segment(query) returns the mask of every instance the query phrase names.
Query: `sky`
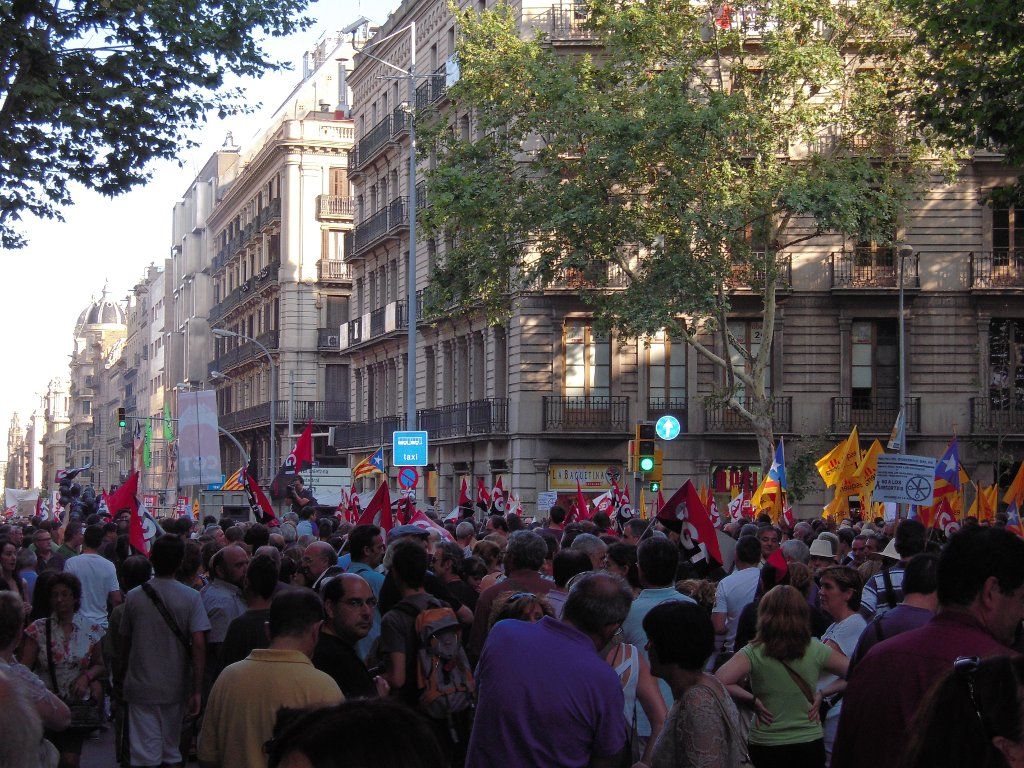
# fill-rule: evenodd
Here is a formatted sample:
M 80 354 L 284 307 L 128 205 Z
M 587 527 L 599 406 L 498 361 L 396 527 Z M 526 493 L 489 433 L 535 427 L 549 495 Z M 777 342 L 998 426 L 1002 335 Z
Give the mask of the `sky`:
M 30 244 L 13 252 L 0 249 L 0 277 L 7 299 L 0 302 L 0 350 L 4 373 L 0 378 L 0 455 L 6 454 L 7 429 L 13 412 L 19 412 L 23 427 L 53 377 L 67 377 L 75 321 L 94 296 L 98 298 L 108 280 L 110 297 L 123 300 L 151 262 L 162 266 L 170 250 L 172 209 L 211 154 L 223 144 L 228 130 L 243 151 L 301 77 L 301 57 L 326 31 L 342 29 L 362 15 L 381 24 L 400 0 L 320 0 L 307 10 L 316 23 L 301 33 L 267 42 L 265 46 L 272 58 L 290 61 L 293 69 L 262 78 L 239 81 L 249 100 L 262 105 L 254 114 L 221 120 L 214 116 L 192 136 L 199 146 L 183 153 L 180 162 L 167 161 L 151 165 L 152 181 L 112 200 L 80 189 L 75 192 L 73 205 L 64 210 L 65 221 L 26 220 L 21 227 Z

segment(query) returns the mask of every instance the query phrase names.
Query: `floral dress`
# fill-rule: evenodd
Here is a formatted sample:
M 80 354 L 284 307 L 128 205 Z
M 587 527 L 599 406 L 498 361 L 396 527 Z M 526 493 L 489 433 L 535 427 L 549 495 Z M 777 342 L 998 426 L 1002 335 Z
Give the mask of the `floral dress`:
M 76 613 L 73 620 L 72 632 L 66 633 L 55 616 L 50 618 L 53 659 L 58 690 L 54 692 L 63 699 L 70 699 L 72 683 L 90 666 L 91 648 L 102 638 L 104 631 L 100 626 L 91 622 L 80 614 Z M 49 663 L 50 649 L 47 642 L 46 625 L 47 619 L 38 619 L 26 628 L 26 635 L 36 642 L 39 650 L 35 669 L 36 673 L 49 689 L 53 690 Z

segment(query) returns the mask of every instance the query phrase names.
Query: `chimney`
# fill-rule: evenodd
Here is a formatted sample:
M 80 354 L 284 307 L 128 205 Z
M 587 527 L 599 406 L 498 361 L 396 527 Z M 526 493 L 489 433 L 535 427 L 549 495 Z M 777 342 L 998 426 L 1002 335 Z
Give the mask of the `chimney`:
M 347 83 L 346 58 L 337 58 L 338 70 L 338 90 L 337 107 L 335 115 L 337 119 L 346 119 L 350 117 L 350 107 L 347 98 Z

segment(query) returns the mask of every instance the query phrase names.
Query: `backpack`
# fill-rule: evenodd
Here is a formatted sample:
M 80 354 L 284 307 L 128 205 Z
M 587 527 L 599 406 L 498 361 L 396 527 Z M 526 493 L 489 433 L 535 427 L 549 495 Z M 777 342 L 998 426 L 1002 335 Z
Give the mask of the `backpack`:
M 401 601 L 395 607 L 410 616 L 415 616 L 416 659 L 418 702 L 420 710 L 429 717 L 443 720 L 473 707 L 475 690 L 473 676 L 467 655 L 461 643 L 461 627 L 453 610 L 449 606 L 431 607 L 419 612 L 414 605 Z

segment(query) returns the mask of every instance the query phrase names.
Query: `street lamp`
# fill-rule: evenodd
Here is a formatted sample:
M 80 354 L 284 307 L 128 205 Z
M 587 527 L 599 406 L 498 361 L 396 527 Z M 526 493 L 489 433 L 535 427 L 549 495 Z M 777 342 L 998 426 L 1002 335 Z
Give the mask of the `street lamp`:
M 903 411 L 906 406 L 906 358 L 905 335 L 904 284 L 904 264 L 906 259 L 912 257 L 914 253 L 913 248 L 905 243 L 897 243 L 897 256 L 899 261 L 898 274 L 898 324 L 899 346 L 899 399 L 898 410 Z M 906 454 L 906 425 L 909 414 L 904 414 L 904 424 L 903 437 L 898 451 L 902 454 Z
M 277 472 L 276 416 L 277 374 L 276 364 L 267 347 L 252 337 L 239 333 L 220 328 L 211 328 L 211 334 L 222 337 L 234 337 L 253 343 L 266 357 L 269 363 L 271 380 L 270 385 L 270 472 Z
M 416 228 L 416 141 L 414 111 L 415 106 L 416 50 L 416 22 L 412 21 L 409 25 L 398 30 L 357 50 L 359 54 L 364 55 L 400 73 L 399 79 L 406 79 L 408 88 L 408 130 L 410 143 L 408 173 L 409 229 L 409 244 L 407 264 L 407 324 L 406 401 L 406 430 L 416 430 L 416 382 L 417 312 L 415 282 Z M 407 71 L 366 51 L 373 48 L 407 31 L 409 32 L 410 66 Z

